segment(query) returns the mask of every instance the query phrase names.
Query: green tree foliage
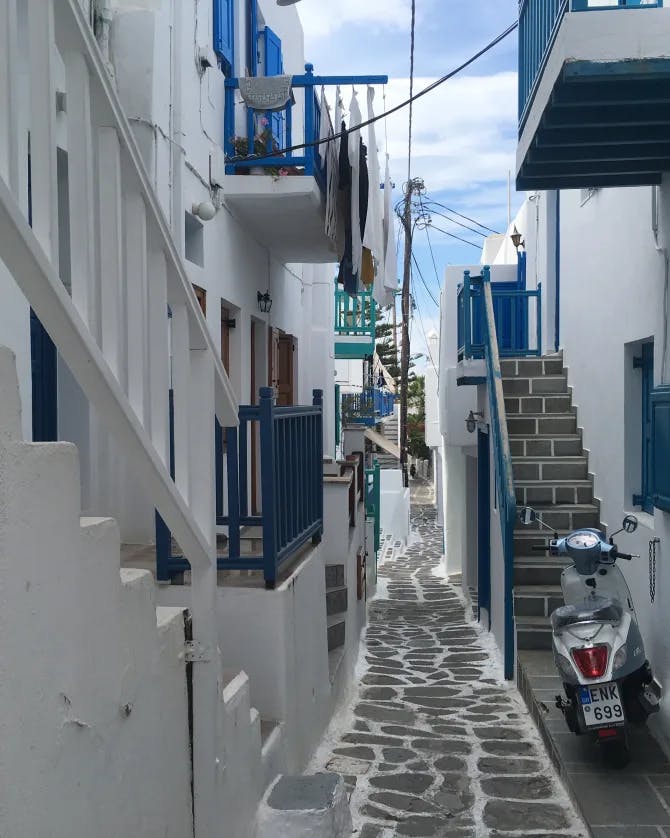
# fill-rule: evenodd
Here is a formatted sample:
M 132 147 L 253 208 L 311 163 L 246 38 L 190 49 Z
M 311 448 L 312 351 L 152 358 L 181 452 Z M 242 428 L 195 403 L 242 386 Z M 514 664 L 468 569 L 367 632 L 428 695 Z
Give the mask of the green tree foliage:
M 411 456 L 421 459 L 429 459 L 431 453 L 425 442 L 425 376 L 414 376 L 409 383 L 408 392 L 408 418 L 407 422 L 408 434 L 408 448 Z

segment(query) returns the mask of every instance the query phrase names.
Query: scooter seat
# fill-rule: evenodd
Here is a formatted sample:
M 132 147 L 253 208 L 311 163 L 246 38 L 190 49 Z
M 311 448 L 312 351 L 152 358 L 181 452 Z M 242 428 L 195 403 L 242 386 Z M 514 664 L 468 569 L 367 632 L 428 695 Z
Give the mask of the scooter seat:
M 554 631 L 579 623 L 592 622 L 599 622 L 617 624 L 621 622 L 623 615 L 623 607 L 615 600 L 602 600 L 596 609 L 586 607 L 586 603 L 580 606 L 568 605 L 557 608 L 551 615 L 551 624 Z

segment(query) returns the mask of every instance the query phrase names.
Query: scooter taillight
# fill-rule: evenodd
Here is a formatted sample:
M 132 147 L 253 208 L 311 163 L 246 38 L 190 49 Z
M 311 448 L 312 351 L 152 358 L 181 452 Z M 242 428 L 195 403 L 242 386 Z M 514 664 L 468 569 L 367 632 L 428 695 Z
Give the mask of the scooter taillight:
M 584 677 L 588 679 L 594 679 L 603 677 L 607 669 L 608 657 L 608 647 L 604 645 L 597 645 L 593 647 L 572 650 L 572 656 L 577 666 Z

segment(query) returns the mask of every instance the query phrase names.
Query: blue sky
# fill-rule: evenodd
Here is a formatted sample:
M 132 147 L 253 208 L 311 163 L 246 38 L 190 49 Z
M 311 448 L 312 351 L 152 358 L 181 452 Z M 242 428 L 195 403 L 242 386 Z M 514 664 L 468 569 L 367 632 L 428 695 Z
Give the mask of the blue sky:
M 515 33 L 453 80 L 424 97 L 415 107 L 412 176 L 424 178 L 429 197 L 502 233 L 507 225 L 507 171 L 514 175 L 517 113 L 516 94 L 517 38 Z M 301 0 L 297 7 L 305 28 L 305 54 L 320 74 L 386 74 L 391 79 L 386 91 L 387 107 L 407 99 L 409 67 L 410 0 Z M 517 18 L 518 0 L 417 0 L 417 21 L 415 55 L 415 90 L 421 89 L 477 52 Z M 439 280 L 428 247 L 427 234 L 417 229 L 414 250 L 426 282 L 436 299 L 445 266 L 479 262 L 480 252 L 435 230 L 430 234 Z M 383 153 L 387 137 L 393 177 L 399 191 L 407 177 L 408 108 L 377 127 L 377 139 Z M 419 280 L 413 292 L 427 332 L 437 325 L 437 309 Z M 483 238 L 434 214 L 434 225 L 481 245 Z M 417 314 L 413 330 L 413 351 L 425 351 L 422 330 Z M 512 215 L 521 204 L 522 196 L 512 193 Z M 380 91 L 375 102 L 377 113 L 384 109 Z M 344 90 L 345 104 L 351 94 Z

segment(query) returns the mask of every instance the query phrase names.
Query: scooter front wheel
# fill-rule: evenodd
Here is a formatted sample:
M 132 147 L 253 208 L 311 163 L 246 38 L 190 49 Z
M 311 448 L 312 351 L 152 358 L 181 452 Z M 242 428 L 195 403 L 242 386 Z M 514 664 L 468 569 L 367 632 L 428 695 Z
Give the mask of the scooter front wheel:
M 616 769 L 622 769 L 626 767 L 630 761 L 631 757 L 627 736 L 626 739 L 621 739 L 614 741 L 601 744 L 603 760 L 608 767 Z

